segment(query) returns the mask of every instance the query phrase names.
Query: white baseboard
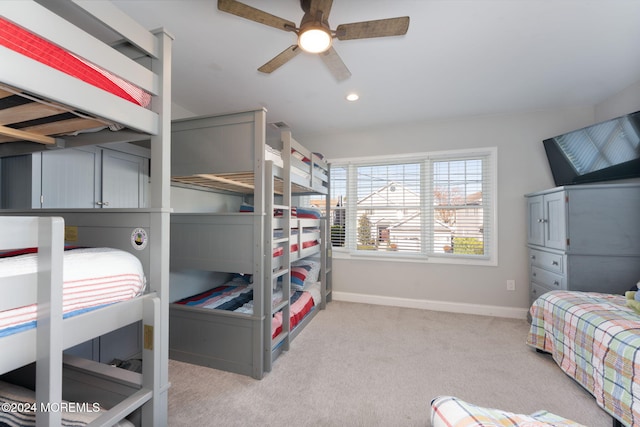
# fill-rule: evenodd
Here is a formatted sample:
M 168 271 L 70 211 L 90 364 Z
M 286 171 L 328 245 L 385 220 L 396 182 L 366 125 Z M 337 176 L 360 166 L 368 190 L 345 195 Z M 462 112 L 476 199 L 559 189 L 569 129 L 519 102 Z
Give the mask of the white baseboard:
M 340 301 L 390 306 L 421 309 L 447 312 L 490 316 L 520 319 L 526 319 L 528 310 L 524 308 L 508 307 L 461 303 L 441 301 L 422 300 L 372 295 L 333 291 L 332 294 L 333 300 Z

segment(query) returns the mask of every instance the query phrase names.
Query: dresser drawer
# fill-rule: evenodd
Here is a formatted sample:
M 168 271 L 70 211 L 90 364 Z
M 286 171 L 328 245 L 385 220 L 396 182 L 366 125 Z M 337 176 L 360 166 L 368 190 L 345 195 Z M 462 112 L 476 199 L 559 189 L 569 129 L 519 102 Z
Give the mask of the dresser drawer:
M 563 255 L 538 250 L 534 249 L 530 249 L 530 261 L 532 266 L 537 266 L 553 272 L 560 273 L 564 273 L 563 259 Z
M 533 303 L 537 298 L 546 293 L 550 291 L 550 289 L 544 287 L 539 285 L 536 283 L 531 283 L 531 288 L 530 303 L 533 304 Z
M 538 267 L 532 266 L 531 269 L 531 281 L 539 284 L 552 290 L 566 289 L 565 282 L 565 277 L 561 275 L 548 271 Z

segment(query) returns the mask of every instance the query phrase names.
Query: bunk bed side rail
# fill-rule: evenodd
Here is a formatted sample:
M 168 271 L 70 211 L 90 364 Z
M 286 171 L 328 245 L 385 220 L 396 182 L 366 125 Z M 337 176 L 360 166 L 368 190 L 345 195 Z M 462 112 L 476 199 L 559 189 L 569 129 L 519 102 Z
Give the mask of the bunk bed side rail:
M 0 47 L 0 63 L 12 65 L 0 68 L 0 83 L 16 90 L 28 93 L 130 128 L 142 132 L 153 135 L 157 134 L 159 123 L 158 114 L 91 85 L 5 47 Z M 32 0 L 5 0 L 0 3 L 0 15 L 33 33 L 105 69 L 154 95 L 159 93 L 159 76 L 143 66 Z M 130 40 L 143 46 L 149 44 L 144 40 Z
M 144 133 L 156 134 L 158 125 L 158 114 L 109 93 L 89 84 L 26 57 L 7 48 L 0 46 L 0 63 L 12 65 L 0 68 L 0 83 L 67 106 L 104 119 L 118 123 Z M 104 105 L 111 105 L 110 111 L 104 111 Z M 33 75 L 39 76 L 36 80 Z
M 170 260 L 172 268 L 177 269 L 183 268 L 200 269 L 233 273 L 243 273 L 252 274 L 255 262 L 251 242 L 255 242 L 253 224 L 258 213 L 213 213 L 209 214 L 201 213 L 196 214 L 180 213 L 171 214 L 171 253 Z
M 104 24 L 119 34 L 127 41 L 131 43 L 140 49 L 146 54 L 155 58 L 160 58 L 160 50 L 157 38 L 152 35 L 149 31 L 109 2 L 97 2 L 93 0 L 71 0 L 76 4 Z
M 16 0 L 3 0 L 0 4 L 0 9 L 3 17 L 39 36 L 92 63 L 154 94 L 158 93 L 158 82 L 151 71 L 60 16 L 34 1 Z M 92 21 L 93 26 L 101 24 L 110 29 L 114 29 L 129 42 L 144 49 L 145 54 L 157 57 L 158 48 L 157 41 L 149 31 L 143 29 L 131 19 L 109 2 L 92 2 L 75 2 L 89 13 L 95 16 L 97 20 Z M 126 24 L 132 26 L 132 31 L 122 31 L 121 26 Z M 121 25 L 117 25 L 116 21 L 121 21 Z
M 253 172 L 255 156 L 264 156 L 264 149 L 257 153 L 254 145 L 256 128 L 260 124 L 259 115 L 264 114 L 264 110 L 257 110 L 243 113 L 178 120 L 172 122 L 172 142 L 171 171 L 173 176 L 188 176 L 200 174 L 210 174 L 213 170 L 217 174 L 244 172 Z

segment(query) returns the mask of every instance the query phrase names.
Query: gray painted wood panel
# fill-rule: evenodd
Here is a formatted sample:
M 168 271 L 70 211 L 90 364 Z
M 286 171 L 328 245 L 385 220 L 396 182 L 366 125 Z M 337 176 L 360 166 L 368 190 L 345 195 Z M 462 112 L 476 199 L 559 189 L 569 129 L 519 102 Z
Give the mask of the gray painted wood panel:
M 103 208 L 117 208 L 144 207 L 145 202 L 144 191 L 144 179 L 149 173 L 145 171 L 146 159 L 136 156 L 111 150 L 104 149 L 102 153 L 102 196 L 101 200 Z
M 51 151 L 42 153 L 42 208 L 95 208 L 95 202 L 98 196 L 99 186 L 96 175 L 96 169 L 99 164 L 99 151 L 94 149 L 90 150 L 69 149 L 65 150 Z
M 589 291 L 622 294 L 640 281 L 640 184 L 596 184 L 561 187 L 528 195 L 528 235 L 531 287 L 531 302 L 543 293 L 555 289 Z M 544 205 L 542 222 L 539 217 L 538 204 Z M 545 237 L 540 242 L 540 233 Z

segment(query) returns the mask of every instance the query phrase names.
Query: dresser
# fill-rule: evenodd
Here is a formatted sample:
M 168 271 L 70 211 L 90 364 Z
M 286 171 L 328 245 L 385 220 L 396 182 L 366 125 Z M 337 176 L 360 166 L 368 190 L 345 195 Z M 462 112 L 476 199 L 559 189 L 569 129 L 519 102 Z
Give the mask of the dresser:
M 595 184 L 558 187 L 526 195 L 527 205 L 527 241 L 529 261 L 530 295 L 531 302 L 544 293 L 553 290 L 576 290 L 623 294 L 640 281 L 640 183 Z

